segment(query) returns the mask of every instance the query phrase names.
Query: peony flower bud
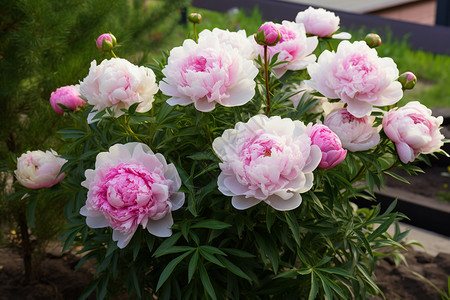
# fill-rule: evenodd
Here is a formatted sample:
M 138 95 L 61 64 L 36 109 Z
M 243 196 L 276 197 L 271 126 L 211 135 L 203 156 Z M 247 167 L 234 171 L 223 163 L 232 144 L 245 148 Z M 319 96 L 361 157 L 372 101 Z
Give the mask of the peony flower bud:
M 324 169 L 330 169 L 334 167 L 340 163 L 346 158 L 347 150 L 343 149 L 341 141 L 337 134 L 330 130 L 326 125 L 320 124 L 314 124 L 316 125 L 308 124 L 306 132 L 311 139 L 312 145 L 316 145 L 320 148 L 322 153 L 322 157 L 318 167 Z
M 367 34 L 364 40 L 370 48 L 375 48 L 381 45 L 382 41 L 379 35 L 374 33 L 370 33 L 368 34 Z
M 106 33 L 99 36 L 96 41 L 97 47 L 100 51 L 105 52 L 109 51 L 113 49 L 117 43 L 115 36 L 110 33 Z
M 417 77 L 411 72 L 406 72 L 402 74 L 401 74 L 397 80 L 402 84 L 403 89 L 413 89 L 417 82 Z
M 193 23 L 196 24 L 200 24 L 201 20 L 202 20 L 202 16 L 198 13 L 192 13 L 188 16 L 188 20 Z
M 277 29 L 274 23 L 270 22 L 266 22 L 259 28 L 258 32 L 254 35 L 255 39 L 256 42 L 260 45 L 275 46 L 281 39 L 281 35 L 279 31 Z
M 79 90 L 78 90 L 77 86 L 74 86 L 66 86 L 59 88 L 55 91 L 51 93 L 50 102 L 52 107 L 57 114 L 63 114 L 63 109 L 57 104 L 61 104 L 74 111 L 80 107 L 85 105 L 85 101 L 80 98 Z
M 37 189 L 45 187 L 50 187 L 58 183 L 65 177 L 64 173 L 59 174 L 62 167 L 67 161 L 67 160 L 58 157 L 56 152 L 52 150 L 44 152 L 39 150 L 35 151 L 28 151 L 19 157 L 17 163 L 17 170 L 15 170 L 15 174 L 18 181 L 24 186 L 31 189 Z

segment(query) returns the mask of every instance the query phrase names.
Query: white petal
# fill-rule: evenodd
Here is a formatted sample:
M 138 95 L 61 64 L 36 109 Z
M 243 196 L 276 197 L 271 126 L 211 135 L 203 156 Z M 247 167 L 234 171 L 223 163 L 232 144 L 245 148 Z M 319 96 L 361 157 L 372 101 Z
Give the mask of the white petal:
M 171 226 L 173 225 L 173 221 L 171 213 L 167 213 L 162 219 L 156 220 L 149 219 L 146 227 L 149 232 L 154 235 L 160 237 L 168 237 L 172 235 Z
M 115 241 L 117 241 L 117 246 L 122 249 L 126 247 L 132 238 L 134 234 L 134 232 L 128 233 L 123 233 L 117 230 L 114 230 L 113 233 L 112 239 Z
M 247 198 L 244 196 L 235 196 L 233 197 L 232 198 L 232 204 L 236 209 L 243 210 L 251 207 L 261 202 L 261 200 L 254 198 Z
M 185 201 L 185 194 L 181 192 L 175 192 L 177 193 L 173 193 L 170 198 L 170 202 L 172 203 L 172 209 L 170 210 L 174 211 L 177 210 L 182 207 Z
M 339 39 L 346 40 L 351 38 L 351 34 L 347 32 L 340 32 L 342 33 L 333 34 L 332 37 L 334 39 Z
M 272 195 L 268 197 L 268 198 L 264 201 L 275 209 L 281 211 L 286 211 L 291 210 L 296 208 L 301 205 L 302 199 L 302 198 L 300 194 L 294 194 L 290 199 L 286 200 L 283 199 L 276 195 Z

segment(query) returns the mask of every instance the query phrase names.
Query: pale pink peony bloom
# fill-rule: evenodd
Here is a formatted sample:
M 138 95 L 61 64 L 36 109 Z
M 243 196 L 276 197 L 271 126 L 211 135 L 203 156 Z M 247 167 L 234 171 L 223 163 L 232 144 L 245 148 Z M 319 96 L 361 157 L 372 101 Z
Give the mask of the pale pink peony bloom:
M 212 37 L 217 38 L 219 43 L 227 47 L 230 46 L 238 51 L 241 55 L 247 59 L 253 60 L 256 57 L 253 46 L 246 34 L 246 30 L 240 30 L 236 32 L 231 32 L 228 30 L 223 30 L 215 27 L 212 31 L 206 29 L 200 32 L 198 39 L 201 44 L 203 40 L 208 40 Z
M 125 59 L 117 58 L 113 58 L 109 60 L 103 60 L 99 66 L 94 59 L 91 63 L 89 73 L 80 84 L 80 91 L 82 96 L 86 99 L 88 103 L 94 106 L 88 118 L 89 123 L 93 122 L 92 118 L 100 111 L 104 110 L 108 107 L 114 111 L 114 117 L 118 117 L 125 113 L 120 109 L 127 109 L 135 103 L 140 103 L 135 111 L 144 112 L 151 110 L 154 99 L 154 95 L 158 90 L 154 73 L 151 69 L 142 66 L 140 67 L 132 64 Z
M 310 7 L 305 10 L 298 13 L 295 19 L 296 23 L 304 24 L 305 28 L 307 34 L 316 35 L 320 37 L 329 37 L 339 29 L 340 18 L 333 13 L 322 8 L 317 9 Z
M 333 111 L 325 117 L 324 124 L 330 128 L 340 138 L 343 148 L 352 152 L 363 151 L 375 147 L 380 142 L 380 136 L 378 132 L 378 128 L 372 126 L 376 117 L 370 116 L 365 116 L 361 118 L 358 118 L 351 114 L 344 108 Z
M 222 161 L 219 165 L 222 171 L 218 178 L 218 188 L 225 196 L 232 196 L 232 205 L 237 209 L 243 210 L 253 206 L 263 201 L 277 210 L 285 211 L 294 209 L 300 205 L 302 201 L 301 194 L 311 189 L 313 184 L 313 173 L 321 159 L 321 152 L 319 146 L 311 145 L 311 141 L 306 132 L 306 127 L 301 121 L 294 121 L 288 118 L 282 119 L 278 116 L 269 118 L 264 115 L 256 115 L 246 123 L 238 122 L 234 129 L 226 129 L 222 136 L 215 139 L 213 143 L 213 148 L 215 152 Z
M 391 110 L 384 115 L 382 125 L 385 133 L 395 144 L 400 160 L 404 163 L 413 162 L 418 154 L 422 153 L 426 154 L 439 151 L 443 143 L 444 136 L 440 132 L 440 126 L 443 121 L 443 117 L 432 117 L 431 110 L 417 101 L 413 101 L 400 108 L 396 108 Z
M 311 139 L 313 145 L 317 145 L 320 149 L 322 153 L 322 157 L 318 167 L 324 169 L 330 169 L 334 167 L 340 163 L 346 158 L 347 150 L 343 149 L 342 144 L 338 136 L 331 130 L 326 126 L 322 124 L 317 124 L 313 125 L 308 123 L 306 134 L 307 133 Z
M 259 72 L 252 61 L 242 56 L 237 49 L 221 43 L 216 35 L 207 35 L 198 40 L 198 44 L 189 39 L 185 40 L 182 46 L 172 49 L 168 60 L 168 64 L 162 71 L 166 77 L 160 82 L 159 87 L 164 94 L 172 97 L 167 100 L 168 105 L 186 105 L 194 103 L 196 109 L 203 112 L 212 111 L 217 103 L 227 107 L 244 105 L 254 97 L 256 84 L 254 79 Z
M 316 36 L 312 37 L 307 37 L 303 24 L 298 24 L 294 22 L 283 21 L 282 24 L 278 24 L 270 22 L 265 23 L 261 26 L 270 26 L 279 31 L 281 35 L 281 39 L 275 46 L 267 47 L 268 53 L 268 58 L 269 62 L 276 53 L 280 53 L 276 62 L 286 61 L 287 62 L 273 67 L 273 70 L 278 78 L 285 74 L 286 71 L 291 70 L 301 70 L 305 68 L 316 60 L 316 56 L 312 54 L 318 44 L 318 40 Z M 254 46 L 258 54 L 262 57 L 264 57 L 264 46 L 258 45 L 254 40 L 253 42 Z
M 181 185 L 181 181 L 174 164 L 167 164 L 165 159 L 160 153 L 154 154 L 147 145 L 140 143 L 132 143 L 112 145 L 108 152 L 102 152 L 97 155 L 95 169 L 89 169 L 85 171 L 86 180 L 81 183 L 88 190 L 86 205 L 81 208 L 80 213 L 86 217 L 87 225 L 92 228 L 101 228 L 109 226 L 113 229 L 113 240 L 118 242 L 118 248 L 124 248 L 128 244 L 140 224 L 155 236 L 164 237 L 172 236 L 171 227 L 173 223 L 171 212 L 180 208 L 184 202 L 184 193 L 178 192 Z
M 373 106 L 383 106 L 395 104 L 403 97 L 402 85 L 397 80 L 399 73 L 396 65 L 392 59 L 387 57 L 383 58 L 378 57 L 375 49 L 369 48 L 365 42 L 357 42 L 351 43 L 347 41 L 342 41 L 339 45 L 336 52 L 332 52 L 325 50 L 319 57 L 317 63 L 310 64 L 308 67 L 308 72 L 311 77 L 307 84 L 325 96 L 331 99 L 340 99 L 347 104 L 348 111 L 356 117 L 360 118 L 370 114 Z
M 85 101 L 80 98 L 79 88 L 78 84 L 77 86 L 69 85 L 71 86 L 64 86 L 59 88 L 55 91 L 51 93 L 50 99 L 50 103 L 55 112 L 59 114 L 63 114 L 63 109 L 57 104 L 61 104 L 74 111 L 81 107 L 85 105 Z
M 31 189 L 37 189 L 45 187 L 50 187 L 57 184 L 65 177 L 65 173 L 60 173 L 62 166 L 68 161 L 57 156 L 59 155 L 53 150 L 44 152 L 40 150 L 28 151 L 19 157 L 17 163 L 17 168 L 15 171 L 15 175 L 20 184 Z

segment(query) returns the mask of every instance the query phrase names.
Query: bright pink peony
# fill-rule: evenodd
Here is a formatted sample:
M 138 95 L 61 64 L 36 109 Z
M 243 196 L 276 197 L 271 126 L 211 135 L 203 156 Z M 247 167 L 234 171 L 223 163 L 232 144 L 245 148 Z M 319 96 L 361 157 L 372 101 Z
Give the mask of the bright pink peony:
M 340 138 L 343 148 L 353 152 L 368 150 L 369 149 L 376 146 L 380 140 L 380 136 L 377 128 L 373 127 L 374 117 L 365 116 L 361 118 L 358 118 L 351 114 L 344 108 L 333 111 L 328 115 L 327 115 L 323 123 L 330 128 Z
M 77 86 L 71 86 L 66 86 L 59 88 L 55 91 L 51 93 L 50 103 L 55 112 L 59 114 L 63 114 L 63 109 L 57 104 L 61 104 L 74 111 L 75 110 L 85 105 L 85 101 L 80 98 L 79 90 L 78 90 Z
M 64 172 L 60 174 L 62 166 L 68 161 L 58 157 L 58 154 L 53 150 L 44 152 L 39 150 L 35 151 L 28 151 L 19 157 L 17 163 L 17 169 L 15 172 L 16 177 L 20 184 L 31 189 L 37 189 L 45 187 L 50 187 L 60 182 L 65 176 Z
M 277 53 L 280 53 L 276 62 L 286 61 L 288 62 L 272 67 L 278 79 L 288 70 L 301 70 L 305 68 L 316 60 L 316 56 L 312 54 L 318 44 L 318 40 L 317 37 L 307 37 L 303 24 L 298 24 L 294 22 L 283 21 L 282 24 L 278 24 L 270 22 L 265 23 L 261 27 L 265 26 L 270 27 L 279 31 L 281 35 L 280 41 L 274 46 L 268 48 L 268 60 L 270 61 L 273 56 Z M 264 47 L 254 42 L 255 49 L 260 56 L 264 58 Z
M 329 37 L 339 29 L 340 18 L 333 13 L 322 8 L 317 9 L 310 7 L 304 11 L 299 12 L 296 17 L 295 22 L 297 23 L 304 24 L 305 28 L 307 34 L 316 35 L 320 37 Z
M 383 119 L 382 125 L 385 133 L 395 144 L 400 160 L 404 163 L 413 162 L 418 154 L 423 153 L 425 154 L 439 151 L 443 143 L 444 136 L 440 133 L 439 128 L 443 121 L 442 116 L 438 117 L 433 117 L 430 110 L 425 106 L 416 101 L 412 101 L 403 107 L 393 109 L 386 113 Z
M 246 123 L 238 122 L 234 129 L 225 130 L 222 136 L 215 139 L 213 143 L 213 149 L 221 160 L 220 167 L 222 171 L 218 179 L 218 188 L 224 195 L 232 196 L 232 205 L 238 209 L 246 209 L 263 201 L 278 210 L 291 210 L 299 206 L 302 200 L 301 194 L 311 189 L 313 182 L 313 171 L 321 161 L 321 152 L 318 146 L 311 145 L 311 141 L 306 132 L 306 127 L 302 122 L 276 116 L 269 118 L 264 115 L 256 115 Z
M 120 109 L 127 109 L 135 103 L 140 103 L 136 111 L 141 112 L 145 112 L 151 110 L 154 99 L 154 95 L 158 90 L 154 73 L 151 69 L 142 66 L 140 67 L 132 64 L 125 59 L 117 58 L 113 58 L 109 60 L 104 60 L 97 66 L 96 60 L 92 61 L 88 76 L 80 83 L 80 91 L 82 95 L 88 103 L 94 106 L 87 120 L 91 123 L 94 115 L 108 107 L 114 111 L 114 116 L 117 117 L 125 113 Z
M 160 83 L 159 87 L 164 94 L 172 97 L 167 100 L 168 105 L 186 105 L 194 103 L 196 109 L 205 112 L 212 111 L 217 103 L 227 107 L 240 106 L 251 100 L 254 95 L 256 84 L 254 80 L 258 72 L 252 61 L 242 56 L 236 48 L 221 43 L 216 35 L 203 35 L 198 44 L 189 39 L 184 41 L 183 46 L 172 49 L 168 60 L 168 64 L 162 71 L 166 77 Z
M 322 157 L 318 167 L 324 169 L 330 169 L 334 167 L 343 161 L 346 157 L 347 151 L 342 148 L 341 142 L 338 136 L 326 126 L 322 124 L 318 124 L 312 125 L 312 123 L 307 126 L 307 133 L 310 137 L 313 145 L 317 145 L 320 149 L 322 153 Z
M 308 72 L 311 77 L 307 84 L 325 96 L 332 99 L 340 99 L 347 104 L 348 111 L 356 117 L 361 118 L 370 114 L 372 110 L 372 106 L 384 106 L 394 104 L 400 100 L 403 95 L 402 86 L 397 80 L 399 73 L 396 65 L 391 58 L 379 58 L 375 49 L 369 48 L 365 42 L 357 42 L 351 43 L 347 41 L 342 41 L 339 45 L 336 52 L 331 52 L 326 50 L 319 56 L 318 62 L 308 66 Z
M 111 147 L 108 152 L 98 153 L 94 170 L 90 169 L 85 171 L 86 180 L 81 183 L 88 190 L 86 205 L 81 208 L 80 213 L 85 216 L 88 226 L 95 228 L 101 228 L 109 226 L 113 228 L 113 240 L 118 242 L 118 247 L 123 248 L 128 244 L 140 224 L 152 234 L 161 237 L 167 237 L 171 235 L 171 227 L 173 223 L 171 212 L 180 208 L 184 202 L 184 194 L 178 191 L 181 185 L 181 181 L 174 164 L 167 164 L 165 158 L 160 154 L 154 154 L 149 147 L 141 143 L 128 143 L 124 145 L 118 144 Z

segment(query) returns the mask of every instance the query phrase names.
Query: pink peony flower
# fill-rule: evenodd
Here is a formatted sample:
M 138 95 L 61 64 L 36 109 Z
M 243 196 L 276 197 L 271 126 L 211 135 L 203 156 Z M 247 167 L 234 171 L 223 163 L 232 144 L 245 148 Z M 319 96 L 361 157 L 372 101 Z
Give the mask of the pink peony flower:
M 158 90 L 154 73 L 151 69 L 142 66 L 140 67 L 132 64 L 125 59 L 115 58 L 108 60 L 104 60 L 97 67 L 96 60 L 92 61 L 89 73 L 80 84 L 80 89 L 82 96 L 86 99 L 88 103 L 94 106 L 88 118 L 89 123 L 93 122 L 92 118 L 99 112 L 108 107 L 114 111 L 114 116 L 117 117 L 125 113 L 120 109 L 128 109 L 133 103 L 140 103 L 136 111 L 141 112 L 145 112 L 150 110 L 154 99 L 154 95 Z
M 55 112 L 59 114 L 63 114 L 63 109 L 57 104 L 61 104 L 74 111 L 80 107 L 85 105 L 85 101 L 80 98 L 79 89 L 79 85 L 75 86 L 71 85 L 72 86 L 66 86 L 59 88 L 55 91 L 51 93 L 50 103 Z
M 280 41 L 274 46 L 268 48 L 268 60 L 270 61 L 273 56 L 277 53 L 279 53 L 277 62 L 286 61 L 288 62 L 272 67 L 278 79 L 288 70 L 301 70 L 305 68 L 316 60 L 316 56 L 312 53 L 318 45 L 318 41 L 317 37 L 307 37 L 303 24 L 298 24 L 294 22 L 284 21 L 280 24 L 276 24 L 271 22 L 264 23 L 261 27 L 266 26 L 278 30 L 281 36 Z M 258 54 L 264 57 L 264 47 L 253 41 L 254 46 Z
M 81 183 L 88 190 L 86 205 L 81 208 L 80 213 L 86 217 L 87 225 L 93 228 L 101 228 L 109 226 L 113 228 L 113 240 L 118 242 L 118 247 L 123 248 L 128 244 L 140 224 L 152 234 L 161 237 L 167 237 L 171 235 L 171 227 L 173 223 L 171 212 L 180 208 L 184 202 L 184 194 L 178 191 L 181 185 L 181 181 L 174 164 L 167 164 L 165 158 L 160 154 L 154 154 L 146 144 L 135 143 L 117 144 L 111 147 L 108 152 L 98 153 L 94 169 L 89 169 L 85 171 L 86 180 Z
M 198 37 L 199 43 L 203 44 L 203 40 L 217 39 L 220 44 L 227 47 L 229 46 L 237 50 L 243 57 L 247 59 L 252 60 L 256 57 L 252 44 L 246 34 L 246 30 L 240 30 L 236 32 L 231 32 L 227 30 L 223 30 L 215 27 L 212 31 L 206 29 L 200 32 Z
M 160 88 L 163 93 L 171 97 L 166 101 L 170 105 L 187 105 L 193 102 L 197 110 L 205 112 L 213 110 L 217 104 L 229 107 L 242 105 L 251 100 L 254 95 L 256 84 L 254 80 L 258 72 L 252 61 L 242 56 L 237 49 L 221 43 L 216 35 L 203 35 L 198 44 L 189 39 L 184 41 L 183 46 L 172 49 L 168 60 L 168 64 L 162 71 L 166 77 L 160 83 Z
M 430 110 L 425 106 L 421 104 L 417 101 L 413 101 L 400 108 L 393 109 L 386 113 L 383 119 L 382 125 L 385 133 L 395 144 L 400 160 L 404 163 L 413 162 L 419 153 L 425 154 L 439 151 L 443 143 L 444 136 L 440 132 L 440 126 L 443 121 L 442 116 L 438 117 L 433 117 Z
M 115 36 L 110 33 L 106 33 L 99 36 L 96 41 L 97 48 L 101 51 L 108 51 L 113 49 L 117 42 Z
M 346 157 L 347 151 L 342 148 L 341 142 L 338 136 L 326 126 L 322 124 L 317 124 L 313 125 L 310 123 L 307 127 L 307 133 L 311 139 L 313 145 L 317 145 L 320 149 L 322 153 L 322 157 L 318 167 L 324 169 L 330 169 L 334 167 L 343 161 Z
M 357 118 L 344 108 L 333 111 L 325 117 L 324 124 L 330 128 L 340 138 L 343 148 L 353 152 L 368 150 L 369 149 L 376 146 L 380 140 L 380 136 L 377 128 L 373 127 L 374 117 L 365 116 L 361 118 Z
M 339 29 L 340 18 L 333 13 L 322 8 L 317 9 L 310 7 L 304 11 L 299 12 L 296 17 L 295 20 L 296 23 L 304 24 L 305 29 L 307 34 L 316 35 L 320 37 L 329 37 Z
M 15 170 L 15 175 L 20 184 L 31 189 L 37 189 L 45 187 L 50 187 L 57 184 L 65 177 L 65 173 L 60 173 L 62 166 L 68 161 L 58 157 L 58 154 L 53 150 L 44 152 L 39 150 L 35 151 L 28 151 L 19 157 L 17 163 L 17 170 Z
M 301 194 L 311 189 L 313 182 L 313 171 L 321 161 L 321 152 L 319 146 L 311 145 L 311 141 L 306 132 L 306 127 L 301 121 L 293 121 L 288 118 L 282 119 L 278 116 L 269 118 L 264 115 L 256 115 L 246 123 L 238 122 L 234 129 L 225 130 L 222 136 L 215 139 L 213 143 L 213 149 L 222 161 L 219 165 L 222 171 L 218 178 L 218 188 L 224 195 L 232 196 L 232 205 L 238 209 L 246 209 L 263 201 L 278 210 L 291 210 L 299 206 L 302 200 Z
M 325 96 L 332 99 L 340 98 L 346 104 L 348 111 L 356 117 L 361 118 L 370 114 L 372 110 L 372 106 L 383 106 L 395 104 L 403 97 L 402 85 L 396 80 L 399 73 L 395 63 L 391 58 L 379 58 L 375 49 L 369 48 L 365 42 L 357 42 L 351 43 L 347 41 L 342 41 L 339 45 L 336 52 L 332 52 L 325 50 L 319 57 L 317 62 L 308 66 L 308 72 L 311 77 L 307 84 Z

